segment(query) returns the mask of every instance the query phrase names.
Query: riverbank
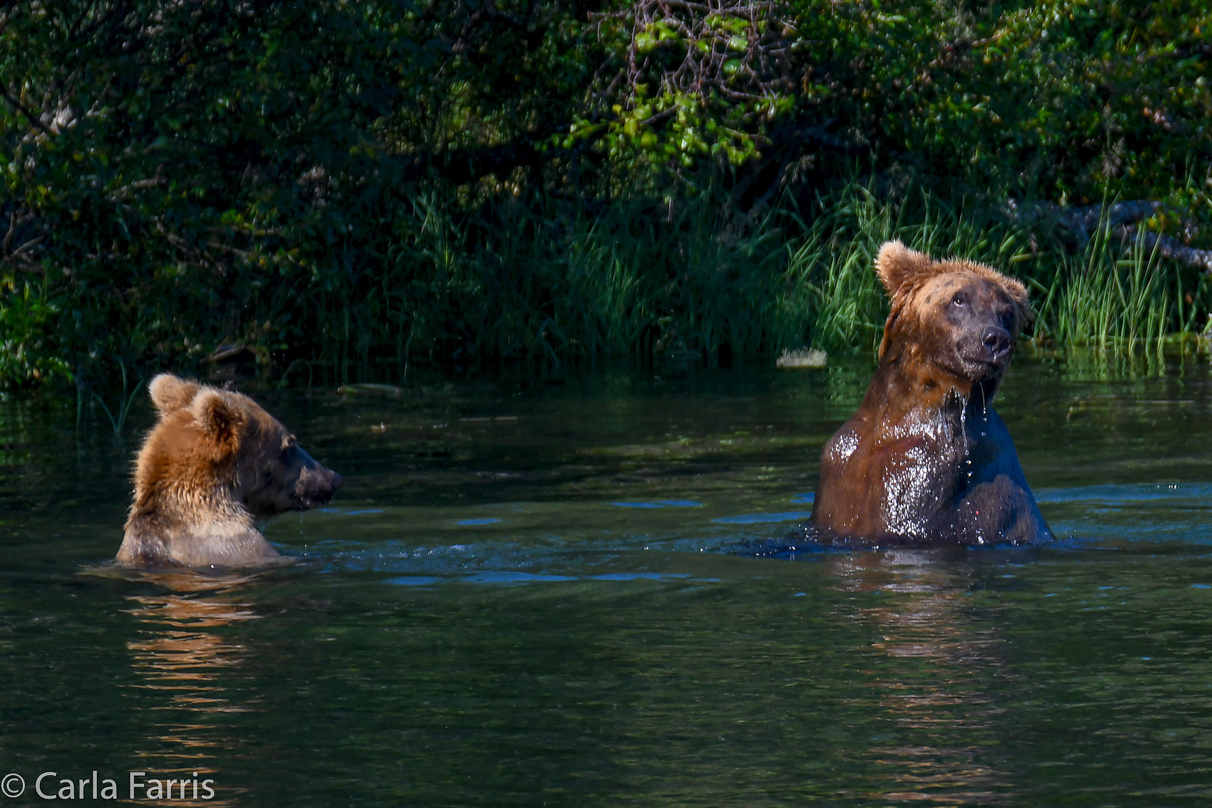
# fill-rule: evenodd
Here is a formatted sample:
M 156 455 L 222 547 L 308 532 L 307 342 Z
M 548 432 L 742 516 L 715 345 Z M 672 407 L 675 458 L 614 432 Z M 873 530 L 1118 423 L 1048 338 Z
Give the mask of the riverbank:
M 185 266 L 155 267 L 116 262 L 106 276 L 51 270 L 25 284 L 5 301 L 6 354 L 1 364 L 5 383 L 119 385 L 121 367 L 133 378 L 165 366 L 196 373 L 218 360 L 254 362 L 269 377 L 299 383 L 315 365 L 333 368 L 337 382 L 404 382 L 419 370 L 474 375 L 512 369 L 535 372 L 621 363 L 646 368 L 773 364 L 780 352 L 808 346 L 834 353 L 873 352 L 888 306 L 871 266 L 880 244 L 893 237 L 934 256 L 957 256 L 988 263 L 1027 282 L 1038 317 L 1027 338 L 1047 350 L 1087 345 L 1124 354 L 1146 350 L 1175 335 L 1203 331 L 1211 301 L 1205 277 L 1138 244 L 1127 247 L 1101 229 L 1083 245 L 1044 221 L 1024 225 L 985 200 L 951 204 L 920 188 L 894 189 L 856 181 L 829 192 L 785 197 L 765 210 L 724 210 L 706 194 L 667 204 L 635 199 L 591 204 L 544 196 L 469 205 L 435 191 L 412 193 L 379 231 L 304 252 L 265 249 L 242 271 Z

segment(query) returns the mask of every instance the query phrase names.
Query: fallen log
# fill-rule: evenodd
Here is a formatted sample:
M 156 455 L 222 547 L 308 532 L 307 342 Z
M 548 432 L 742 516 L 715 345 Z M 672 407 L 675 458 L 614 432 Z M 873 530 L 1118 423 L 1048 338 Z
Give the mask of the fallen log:
M 1065 208 L 1049 202 L 1023 203 L 1011 198 L 1004 209 L 1009 217 L 1021 223 L 1050 222 L 1073 235 L 1083 247 L 1101 227 L 1127 245 L 1139 243 L 1147 250 L 1156 250 L 1160 255 L 1212 274 L 1212 251 L 1191 247 L 1174 237 L 1144 230 L 1139 223 L 1166 209 L 1163 203 L 1147 200 L 1124 201 L 1107 205 L 1097 204 L 1073 208 Z M 1184 235 L 1188 240 L 1196 235 L 1196 227 L 1188 220 L 1184 219 Z

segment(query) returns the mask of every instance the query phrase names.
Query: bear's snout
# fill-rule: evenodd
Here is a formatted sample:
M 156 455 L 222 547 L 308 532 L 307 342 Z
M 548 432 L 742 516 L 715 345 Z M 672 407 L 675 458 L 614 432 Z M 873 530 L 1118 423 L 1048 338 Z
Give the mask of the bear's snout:
M 1013 345 L 1012 337 L 1007 330 L 999 326 L 989 326 L 982 333 L 982 343 L 988 355 L 989 361 L 994 364 L 1004 364 L 1007 360 Z
M 300 499 L 299 507 L 306 509 L 329 502 L 343 481 L 341 475 L 315 462 L 314 466 L 299 477 Z
M 1015 337 L 1010 331 L 1000 325 L 987 322 L 983 325 L 973 328 L 969 333 L 962 335 L 955 345 L 955 358 L 958 362 L 952 366 L 960 375 L 974 382 L 1000 376 L 1009 364 L 1015 348 Z
M 331 499 L 335 492 L 341 485 L 343 481 L 342 476 L 338 473 L 321 466 L 320 468 L 326 477 L 324 484 L 324 488 L 323 497 L 326 501 Z

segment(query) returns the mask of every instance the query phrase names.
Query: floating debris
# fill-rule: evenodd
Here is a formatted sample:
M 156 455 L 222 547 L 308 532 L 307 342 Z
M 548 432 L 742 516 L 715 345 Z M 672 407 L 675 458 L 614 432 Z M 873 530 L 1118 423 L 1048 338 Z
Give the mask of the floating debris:
M 827 353 L 822 350 L 805 347 L 793 351 L 785 349 L 779 357 L 776 363 L 777 368 L 792 369 L 824 369 L 827 365 Z
M 221 342 L 207 358 L 208 362 L 214 364 L 232 361 L 250 361 L 256 358 L 255 352 L 243 343 L 235 343 Z
M 378 394 L 383 394 L 395 397 L 399 397 L 403 394 L 401 388 L 392 385 L 368 383 L 357 383 L 353 384 L 342 385 L 336 389 L 339 394 L 365 394 L 369 393 Z

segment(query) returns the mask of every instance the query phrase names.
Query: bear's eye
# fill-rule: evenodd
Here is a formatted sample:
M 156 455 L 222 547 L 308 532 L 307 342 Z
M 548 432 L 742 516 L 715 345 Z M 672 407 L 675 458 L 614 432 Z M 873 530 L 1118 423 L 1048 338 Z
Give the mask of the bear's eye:
M 966 294 L 961 291 L 953 296 L 950 304 L 955 307 L 960 308 L 967 306 L 968 302 L 968 298 Z

